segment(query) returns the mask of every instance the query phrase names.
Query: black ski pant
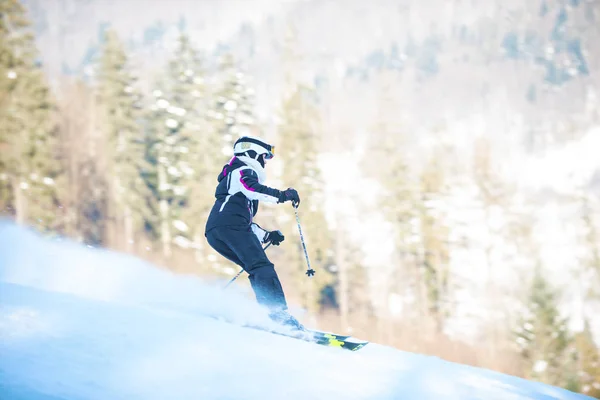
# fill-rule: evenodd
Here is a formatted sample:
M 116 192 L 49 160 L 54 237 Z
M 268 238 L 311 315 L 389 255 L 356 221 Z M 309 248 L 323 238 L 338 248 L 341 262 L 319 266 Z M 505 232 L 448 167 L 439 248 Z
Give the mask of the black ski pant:
M 205 233 L 207 240 L 211 247 L 223 256 L 243 268 L 249 275 L 250 282 L 258 303 L 267 307 L 272 310 L 286 310 L 287 306 L 283 290 L 273 264 L 269 260 L 259 240 L 250 228 L 224 227 L 216 227 Z

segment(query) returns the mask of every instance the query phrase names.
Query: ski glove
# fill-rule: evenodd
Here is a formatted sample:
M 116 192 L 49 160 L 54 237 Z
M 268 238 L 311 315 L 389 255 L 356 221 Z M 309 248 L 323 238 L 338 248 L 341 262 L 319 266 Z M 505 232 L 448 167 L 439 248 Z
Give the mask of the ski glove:
M 293 206 L 297 208 L 300 203 L 300 199 L 298 193 L 295 189 L 291 188 L 286 189 L 288 190 L 282 191 L 281 190 L 278 200 L 279 203 L 282 203 L 286 201 L 292 201 Z
M 265 237 L 265 242 L 270 242 L 274 245 L 277 246 L 282 242 L 283 242 L 285 238 L 283 234 L 278 230 L 274 231 L 272 231 L 267 233 Z

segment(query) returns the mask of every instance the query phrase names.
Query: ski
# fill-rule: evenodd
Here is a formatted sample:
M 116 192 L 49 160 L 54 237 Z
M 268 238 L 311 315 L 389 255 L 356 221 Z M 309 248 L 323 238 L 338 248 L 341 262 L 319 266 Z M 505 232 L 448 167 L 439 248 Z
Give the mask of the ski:
M 370 342 L 366 341 L 354 338 L 348 335 L 339 335 L 334 333 L 310 329 L 306 329 L 305 331 L 293 332 L 287 332 L 268 329 L 260 326 L 244 325 L 244 327 L 255 329 L 279 335 L 301 340 L 311 343 L 328 347 L 334 347 L 352 351 L 358 351 Z
M 248 328 L 287 337 L 302 340 L 311 343 L 328 347 L 334 347 L 352 351 L 358 351 L 370 342 L 355 338 L 348 335 L 341 335 L 330 332 L 312 329 L 306 329 L 303 331 L 290 331 L 281 326 L 281 330 L 264 326 L 248 324 L 235 324 L 243 328 Z M 235 323 L 222 317 L 210 316 L 210 317 L 223 322 L 234 324 Z
M 313 342 L 320 345 L 324 345 L 330 347 L 336 347 L 352 351 L 356 351 L 360 349 L 370 342 L 361 340 L 345 335 L 338 335 L 333 333 L 320 331 L 316 330 L 308 330 L 313 336 Z

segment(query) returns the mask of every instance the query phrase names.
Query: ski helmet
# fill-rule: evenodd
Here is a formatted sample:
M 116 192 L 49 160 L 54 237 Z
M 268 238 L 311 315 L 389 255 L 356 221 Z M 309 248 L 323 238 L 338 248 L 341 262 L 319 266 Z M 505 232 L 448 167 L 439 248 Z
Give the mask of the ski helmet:
M 255 137 L 247 136 L 243 136 L 238 139 L 234 144 L 234 155 L 240 155 L 247 154 L 250 158 L 258 159 L 260 155 L 264 154 L 264 159 L 269 159 L 273 158 L 275 151 L 275 146 L 271 145 L 267 143 L 261 139 Z

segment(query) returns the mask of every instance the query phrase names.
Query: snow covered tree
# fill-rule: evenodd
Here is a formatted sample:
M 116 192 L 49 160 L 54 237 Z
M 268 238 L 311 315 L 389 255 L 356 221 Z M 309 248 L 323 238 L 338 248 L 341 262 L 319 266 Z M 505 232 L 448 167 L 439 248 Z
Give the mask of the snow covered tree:
M 570 371 L 574 370 L 568 349 L 572 340 L 568 331 L 566 319 L 559 315 L 558 306 L 558 294 L 550 285 L 542 274 L 541 268 L 537 267 L 530 287 L 525 311 L 519 322 L 517 330 L 517 343 L 526 366 L 525 376 L 529 379 L 538 380 L 542 382 L 557 386 L 565 387 L 571 383 L 572 375 Z
M 107 29 L 104 34 L 104 41 L 100 58 L 98 62 L 98 103 L 102 116 L 101 123 L 107 144 L 107 162 L 110 192 L 109 205 L 112 209 L 109 214 L 116 223 L 114 235 L 120 239 L 118 246 L 132 252 L 134 240 L 134 232 L 143 226 L 144 185 L 140 174 L 144 153 L 140 108 L 141 97 L 136 88 L 136 79 L 131 72 L 131 66 L 123 45 L 114 30 Z
M 214 160 L 205 158 L 207 153 L 214 153 L 215 146 L 211 148 L 211 131 L 205 122 L 205 84 L 199 56 L 186 35 L 179 36 L 178 45 L 172 60 L 168 64 L 165 74 L 153 92 L 154 97 L 147 120 L 146 141 L 146 159 L 149 164 L 144 173 L 146 183 L 152 193 L 148 201 L 155 212 L 147 217 L 147 227 L 160 239 L 164 256 L 169 257 L 172 252 L 172 243 L 185 247 L 190 246 L 190 238 L 200 230 L 200 222 L 206 209 L 207 193 L 191 196 L 193 190 L 198 194 L 203 188 L 199 187 L 197 179 L 208 175 L 208 163 Z
M 152 212 L 146 216 L 146 228 L 151 234 L 151 238 L 159 238 L 162 248 L 162 252 L 165 257 L 170 257 L 172 252 L 173 224 L 177 218 L 176 214 L 184 202 L 184 188 L 181 184 L 183 175 L 178 167 L 181 154 L 179 143 L 181 138 L 171 132 L 177 129 L 179 123 L 166 111 L 170 104 L 160 89 L 153 90 L 154 102 L 150 107 L 150 112 L 148 116 L 145 142 L 147 146 L 145 159 L 149 165 L 143 171 L 144 180 L 151 192 L 147 202 Z
M 450 281 L 450 267 L 449 228 L 444 220 L 445 216 L 440 205 L 443 201 L 443 193 L 445 189 L 444 173 L 439 161 L 441 157 L 440 153 L 431 156 L 420 177 L 420 200 L 418 208 L 418 225 L 420 241 L 417 257 L 422 285 L 421 293 L 426 304 L 429 315 L 433 320 L 436 332 L 442 332 L 444 322 L 449 312 L 447 308 L 449 299 Z
M 39 63 L 35 42 L 30 23 L 26 16 L 26 11 L 18 0 L 0 0 L 0 172 L 0 202 L 12 211 L 18 223 L 31 223 L 43 230 L 53 228 L 56 223 L 57 190 L 56 185 L 59 174 L 59 165 L 53 161 L 56 131 L 53 119 L 53 103 Z
M 405 307 L 410 312 L 403 315 L 403 319 L 413 318 L 422 322 L 426 304 L 422 303 L 417 307 L 410 299 L 414 299 L 419 290 L 421 278 L 418 268 L 419 224 L 420 183 L 416 164 L 410 159 L 411 151 L 411 140 L 402 123 L 399 103 L 396 96 L 398 82 L 396 74 L 390 71 L 382 71 L 373 78 L 377 88 L 376 109 L 373 124 L 370 128 L 372 137 L 377 138 L 368 142 L 362 165 L 365 170 L 379 182 L 382 192 L 377 205 L 393 228 L 394 262 L 375 276 L 382 306 L 380 312 L 380 334 L 392 335 L 390 322 L 393 317 L 389 309 L 389 300 L 393 295 L 412 303 Z M 386 160 L 387 167 L 382 169 L 380 160 Z
M 301 205 L 298 210 L 301 220 L 303 232 L 312 266 L 317 272 L 315 276 L 309 280 L 305 274 L 306 263 L 300 239 L 294 239 L 296 250 L 288 252 L 290 266 L 293 266 L 295 286 L 301 289 L 301 296 L 304 306 L 314 311 L 319 307 L 321 290 L 333 280 L 327 268 L 331 261 L 332 238 L 321 206 L 323 202 L 322 180 L 317 160 L 319 145 L 320 119 L 316 105 L 315 92 L 306 86 L 298 85 L 295 91 L 284 101 L 281 114 L 282 124 L 279 129 L 278 154 L 284 163 L 281 177 L 283 188 L 290 186 L 298 190 L 301 197 Z M 296 236 L 298 231 L 293 209 L 286 207 L 283 211 L 290 221 L 289 229 Z
M 515 291 L 518 272 L 531 270 L 539 253 L 533 234 L 535 223 L 535 213 L 519 200 L 516 189 L 498 173 L 499 167 L 503 160 L 495 157 L 493 145 L 487 137 L 483 136 L 473 140 L 473 153 L 467 178 L 473 194 L 468 215 L 469 225 L 473 225 L 473 218 L 477 227 L 465 226 L 464 239 L 467 251 L 480 255 L 482 261 L 477 267 L 482 275 L 482 284 L 475 285 L 471 291 L 488 311 L 482 317 L 484 335 L 489 338 L 486 351 L 494 361 L 502 357 L 505 347 L 509 346 L 513 339 L 507 318 L 511 313 L 507 309 L 514 298 L 512 292 Z M 507 281 L 507 276 L 511 276 L 515 281 Z
M 212 120 L 214 129 L 221 135 L 222 141 L 222 153 L 231 157 L 233 144 L 238 137 L 249 133 L 252 128 L 256 123 L 253 110 L 254 94 L 254 90 L 248 86 L 247 76 L 239 67 L 231 54 L 225 54 L 220 60 L 216 76 L 217 80 L 215 92 L 213 96 L 214 100 L 209 115 Z
M 580 235 L 579 239 L 580 249 L 579 267 L 580 281 L 579 293 L 581 297 L 582 312 L 585 322 L 583 331 L 576 334 L 574 340 L 574 345 L 577 356 L 578 386 L 577 390 L 589 396 L 600 398 L 600 350 L 594 339 L 588 319 L 593 318 L 598 314 L 598 301 L 600 297 L 600 293 L 598 289 L 600 282 L 600 203 L 584 189 L 577 191 L 575 201 L 578 206 L 580 226 Z
M 180 146 L 182 167 L 186 172 L 186 190 L 187 196 L 177 221 L 173 224 L 176 231 L 175 242 L 184 248 L 190 246 L 197 249 L 197 261 L 203 262 L 207 255 L 204 236 L 204 227 L 207 217 L 214 202 L 214 187 L 216 175 L 227 158 L 220 150 L 221 138 L 219 133 L 209 121 L 210 95 L 206 82 L 203 60 L 186 35 L 182 34 L 179 39 L 178 46 L 174 57 L 168 65 L 171 87 L 169 94 L 171 104 L 186 111 L 182 116 L 177 114 L 173 117 L 178 123 L 178 136 L 186 141 L 181 143 L 187 150 Z

